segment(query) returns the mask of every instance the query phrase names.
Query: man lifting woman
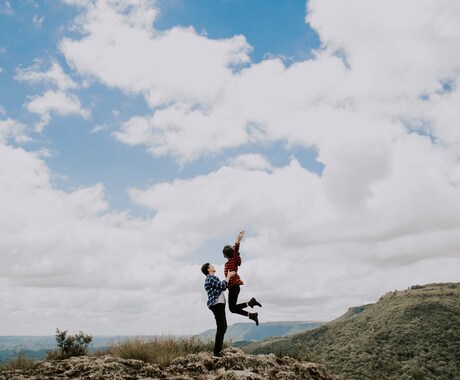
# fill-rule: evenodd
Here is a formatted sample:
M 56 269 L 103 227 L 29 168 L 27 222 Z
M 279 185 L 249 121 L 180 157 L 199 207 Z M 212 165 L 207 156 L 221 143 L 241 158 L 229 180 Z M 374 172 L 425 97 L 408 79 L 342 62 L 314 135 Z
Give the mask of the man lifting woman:
M 229 292 L 228 296 L 229 308 L 232 313 L 236 313 L 247 317 L 252 320 L 258 325 L 258 313 L 250 313 L 245 310 L 246 307 L 263 306 L 253 297 L 250 301 L 237 304 L 240 291 L 240 286 L 244 284 L 237 272 L 238 268 L 242 262 L 239 250 L 240 243 L 244 235 L 244 230 L 237 235 L 236 241 L 234 246 L 228 245 L 224 247 L 223 253 L 227 260 L 224 267 L 225 280 L 221 281 L 215 274 L 216 270 L 210 263 L 205 263 L 201 268 L 202 273 L 206 276 L 204 287 L 208 295 L 207 306 L 213 313 L 215 317 L 217 330 L 216 331 L 214 350 L 214 356 L 218 357 L 222 356 L 221 352 L 223 345 L 224 336 L 227 329 L 227 323 L 225 313 L 225 300 L 224 291 L 228 288 Z

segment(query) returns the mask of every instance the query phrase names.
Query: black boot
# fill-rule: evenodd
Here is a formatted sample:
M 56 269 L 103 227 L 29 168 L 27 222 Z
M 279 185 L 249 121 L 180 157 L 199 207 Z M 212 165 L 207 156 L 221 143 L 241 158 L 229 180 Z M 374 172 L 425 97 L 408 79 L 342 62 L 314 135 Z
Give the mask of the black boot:
M 259 323 L 258 318 L 258 313 L 249 313 L 248 315 L 249 319 L 254 320 L 252 321 L 256 321 L 255 322 L 258 327 Z
M 251 298 L 251 299 L 248 303 L 247 301 L 248 307 L 249 305 L 252 309 L 255 305 L 256 306 L 262 307 L 262 306 L 255 298 Z

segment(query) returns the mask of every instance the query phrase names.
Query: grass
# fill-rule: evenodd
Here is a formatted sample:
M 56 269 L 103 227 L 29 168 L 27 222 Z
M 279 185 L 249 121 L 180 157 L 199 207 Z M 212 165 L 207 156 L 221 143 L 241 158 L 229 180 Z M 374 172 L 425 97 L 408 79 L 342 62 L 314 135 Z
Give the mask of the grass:
M 37 362 L 33 359 L 29 357 L 25 354 L 24 350 L 20 350 L 15 358 L 12 359 L 0 368 L 0 371 L 3 370 L 29 369 L 30 369 L 34 368 Z
M 202 352 L 212 352 L 214 344 L 214 340 L 204 341 L 195 336 L 184 338 L 177 338 L 173 336 L 164 336 L 166 337 L 140 338 L 130 339 L 112 344 L 109 348 L 97 351 L 87 355 L 96 356 L 109 355 L 125 359 L 134 359 L 143 361 L 147 363 L 156 364 L 162 367 L 166 367 L 176 358 L 185 356 L 189 354 L 196 354 Z M 21 350 L 16 357 L 0 367 L 0 372 L 3 371 L 25 369 L 33 369 L 39 362 L 27 356 L 25 352 Z M 56 360 L 63 359 L 56 350 L 49 352 L 45 361 Z M 229 346 L 229 342 L 225 342 L 225 347 Z
M 103 352 L 99 352 L 98 355 L 107 354 L 126 359 L 134 359 L 141 360 L 147 363 L 156 364 L 162 367 L 167 366 L 176 358 L 205 351 L 212 351 L 214 343 L 213 341 L 204 342 L 197 337 L 181 338 L 170 337 L 157 337 L 145 339 L 139 338 L 132 339 L 117 343 Z

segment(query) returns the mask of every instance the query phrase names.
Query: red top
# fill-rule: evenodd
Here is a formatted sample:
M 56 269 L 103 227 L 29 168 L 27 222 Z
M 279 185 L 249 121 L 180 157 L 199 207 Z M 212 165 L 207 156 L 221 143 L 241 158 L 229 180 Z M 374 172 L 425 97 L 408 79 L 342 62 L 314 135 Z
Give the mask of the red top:
M 229 271 L 233 271 L 237 272 L 238 268 L 238 266 L 240 266 L 242 261 L 239 252 L 239 243 L 236 243 L 234 247 L 234 253 L 232 258 L 227 259 L 227 262 L 225 263 L 224 270 L 224 274 L 226 278 Z M 241 279 L 237 273 L 232 277 L 231 277 L 228 283 L 229 287 L 237 285 L 244 285 L 244 283 Z

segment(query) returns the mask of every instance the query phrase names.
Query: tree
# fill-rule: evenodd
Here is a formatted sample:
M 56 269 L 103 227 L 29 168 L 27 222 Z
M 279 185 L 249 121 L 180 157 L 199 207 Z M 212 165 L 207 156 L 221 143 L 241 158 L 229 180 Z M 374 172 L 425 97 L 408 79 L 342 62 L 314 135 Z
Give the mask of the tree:
M 88 351 L 88 347 L 92 341 L 93 337 L 80 331 L 79 333 L 72 336 L 67 334 L 68 332 L 67 330 L 61 331 L 58 328 L 55 335 L 58 349 L 53 353 L 48 356 L 52 359 L 64 359 L 69 358 L 75 356 L 80 356 L 87 355 Z

